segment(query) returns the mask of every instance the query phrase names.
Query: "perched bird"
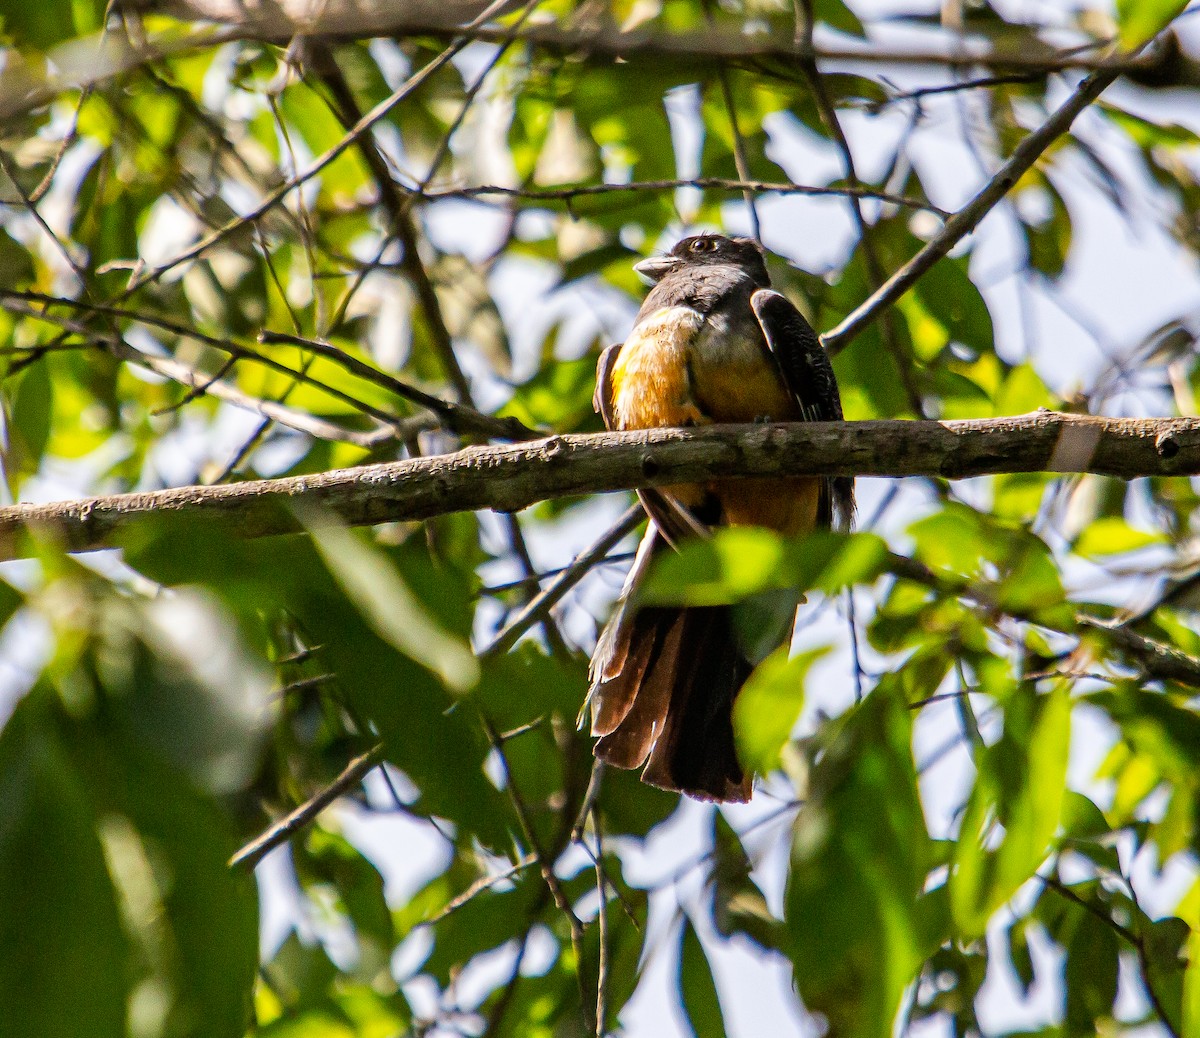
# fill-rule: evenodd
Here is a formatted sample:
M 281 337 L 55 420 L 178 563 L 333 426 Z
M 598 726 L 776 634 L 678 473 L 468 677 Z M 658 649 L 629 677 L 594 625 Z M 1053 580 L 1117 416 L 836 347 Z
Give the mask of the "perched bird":
M 853 481 L 848 478 L 803 477 L 737 480 L 665 487 L 639 494 L 651 518 L 613 615 L 592 654 L 589 698 L 596 757 L 619 768 L 645 767 L 642 781 L 707 801 L 747 801 L 753 780 L 737 759 L 732 722 L 733 702 L 755 663 L 791 636 L 798 596 L 793 597 L 781 620 L 748 638 L 737 606 L 676 607 L 636 606 L 636 591 L 654 555 L 720 525 L 759 525 L 793 536 L 831 525 L 849 529 L 853 513 Z M 611 431 L 718 423 L 841 420 L 841 404 L 833 369 L 811 325 L 783 295 L 771 289 L 762 249 L 751 239 L 705 234 L 682 239 L 667 255 L 642 261 L 633 268 L 654 283 L 625 342 L 605 349 L 599 360 L 594 404 Z

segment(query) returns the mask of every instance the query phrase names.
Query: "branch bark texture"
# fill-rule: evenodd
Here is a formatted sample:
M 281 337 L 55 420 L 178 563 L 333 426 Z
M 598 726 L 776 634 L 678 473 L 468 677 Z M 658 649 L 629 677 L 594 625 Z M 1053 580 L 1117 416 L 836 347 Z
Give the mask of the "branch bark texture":
M 1022 49 L 987 46 L 966 49 L 960 39 L 952 46 L 905 50 L 862 46 L 806 45 L 782 34 L 738 32 L 711 28 L 702 31 L 666 32 L 649 27 L 626 28 L 583 20 L 573 26 L 558 19 L 537 22 L 522 30 L 519 39 L 550 51 L 612 58 L 653 57 L 730 60 L 765 58 L 791 63 L 802 57 L 834 61 L 914 65 L 940 65 L 958 68 L 984 66 L 1045 71 L 1110 67 L 1122 72 L 1154 69 L 1156 56 L 1144 57 L 1098 57 L 1092 53 L 1030 53 Z M 492 23 L 463 28 L 488 8 L 484 0 L 308 0 L 127 0 L 127 6 L 171 15 L 185 21 L 210 21 L 223 27 L 226 37 L 285 43 L 299 35 L 342 39 L 378 36 L 463 35 L 486 42 L 500 42 L 506 30 Z M 521 0 L 514 0 L 488 15 L 493 20 L 521 7 Z
M 121 530 L 142 517 L 167 511 L 217 523 L 235 536 L 254 537 L 299 531 L 295 508 L 327 508 L 351 526 L 423 519 L 456 511 L 486 509 L 512 513 L 545 499 L 723 478 L 810 475 L 930 476 L 954 479 L 990 474 L 1024 472 L 1093 473 L 1122 478 L 1200 474 L 1200 418 L 1117 419 L 1041 411 L 1018 417 L 962 421 L 878 421 L 732 426 L 559 436 L 525 443 L 470 448 L 451 454 L 295 477 L 0 508 L 0 559 L 20 555 L 23 530 L 54 535 L 69 551 L 91 550 L 118 544 Z

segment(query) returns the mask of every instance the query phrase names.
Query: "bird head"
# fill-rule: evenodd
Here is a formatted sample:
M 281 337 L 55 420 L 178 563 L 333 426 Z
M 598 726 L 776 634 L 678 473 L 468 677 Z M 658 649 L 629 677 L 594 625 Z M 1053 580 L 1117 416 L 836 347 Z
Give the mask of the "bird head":
M 728 237 L 717 234 L 702 234 L 683 238 L 664 256 L 651 257 L 635 264 L 633 269 L 653 283 L 657 283 L 664 277 L 677 270 L 705 266 L 735 266 L 745 271 L 755 283 L 765 287 L 769 285 L 769 276 L 766 269 L 764 253 L 761 247 L 754 239 L 742 237 Z

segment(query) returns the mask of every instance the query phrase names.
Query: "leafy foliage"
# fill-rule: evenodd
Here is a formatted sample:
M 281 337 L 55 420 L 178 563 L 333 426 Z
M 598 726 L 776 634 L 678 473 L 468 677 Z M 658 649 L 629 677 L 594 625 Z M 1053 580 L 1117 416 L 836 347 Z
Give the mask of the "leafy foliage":
M 457 515 L 354 532 L 306 511 L 292 537 L 230 539 L 185 510 L 125 527 L 117 556 L 70 558 L 46 529 L 8 546 L 0 588 L 0 1036 L 574 1035 L 661 1030 L 663 978 L 684 1034 L 762 1033 L 771 971 L 791 972 L 782 1010 L 820 1018 L 830 1035 L 1200 1033 L 1200 886 L 1197 882 L 1200 648 L 1195 609 L 1196 486 L 1186 477 L 1139 482 L 1023 473 L 953 486 L 929 477 L 889 489 L 864 480 L 859 531 L 789 541 L 765 530 L 729 529 L 660 560 L 644 593 L 647 603 L 737 603 L 743 617 L 804 592 L 797 646 L 760 664 L 736 705 L 738 752 L 763 776 L 748 808 L 685 807 L 626 773 L 599 773 L 575 720 L 586 688 L 586 650 L 616 591 L 608 562 L 569 574 L 578 587 L 553 610 L 520 617 L 542 582 L 606 525 L 607 504 L 573 498 L 515 516 Z M 1130 52 L 1173 21 L 1184 5 L 1164 0 L 1078 5 L 1040 25 L 1009 20 L 1010 5 L 944 4 L 971 40 L 1010 59 L 975 68 L 797 59 L 792 42 L 962 52 L 963 39 L 923 14 L 881 18 L 874 4 L 547 0 L 507 12 L 451 54 L 444 25 L 361 40 L 310 34 L 284 48 L 246 27 L 219 35 L 133 4 L 9 3 L 0 13 L 0 387 L 5 488 L 12 502 L 296 475 L 457 449 L 487 415 L 558 433 L 599 429 L 591 403 L 596 353 L 624 334 L 642 291 L 631 262 L 696 226 L 763 232 L 775 283 L 828 331 L 914 256 L 1079 78 L 1057 59 L 1087 62 L 1115 37 Z M 1157 235 L 1192 264 L 1199 250 L 1195 63 L 1172 35 L 1022 175 L 971 236 L 834 357 L 848 418 L 982 418 L 1047 408 L 1193 414 L 1200 379 L 1193 312 L 1146 315 L 1139 342 L 1114 343 L 1076 283 L 1097 250 L 1136 298 L 1137 254 L 1105 220 Z M 1039 347 L 1033 299 L 1050 301 L 1075 323 Z M 295 831 L 260 837 L 298 807 Z

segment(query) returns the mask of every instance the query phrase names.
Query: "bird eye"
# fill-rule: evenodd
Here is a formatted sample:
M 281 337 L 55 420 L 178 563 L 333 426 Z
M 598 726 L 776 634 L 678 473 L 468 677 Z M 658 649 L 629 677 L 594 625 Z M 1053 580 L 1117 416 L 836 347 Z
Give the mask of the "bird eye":
M 705 253 L 714 251 L 716 247 L 716 243 L 715 239 L 708 237 L 698 237 L 692 242 L 690 247 L 692 252 L 697 253 Z

